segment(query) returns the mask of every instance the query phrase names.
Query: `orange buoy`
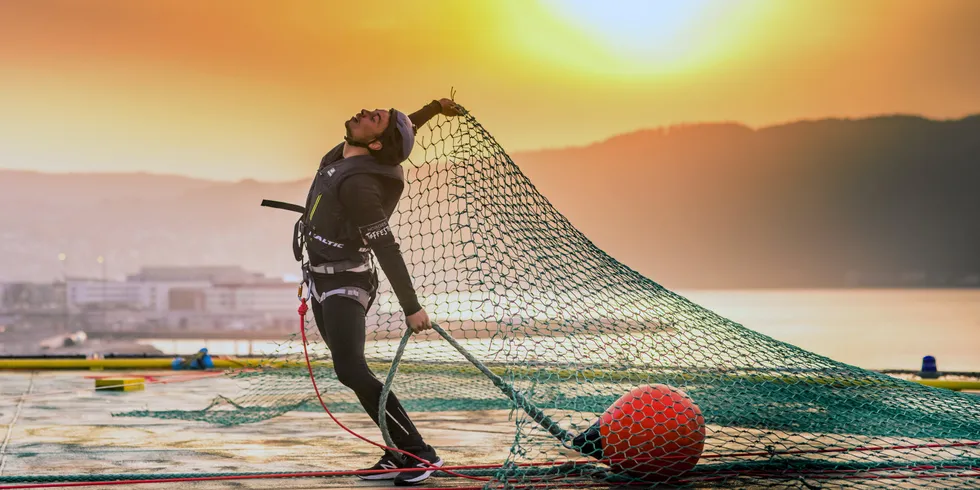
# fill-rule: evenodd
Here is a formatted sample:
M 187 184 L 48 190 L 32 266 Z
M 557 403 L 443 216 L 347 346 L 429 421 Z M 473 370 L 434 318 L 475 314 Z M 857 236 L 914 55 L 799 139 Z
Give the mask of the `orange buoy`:
M 660 479 L 679 476 L 690 470 L 697 464 L 703 449 L 705 437 L 705 421 L 700 409 L 689 396 L 680 390 L 666 385 L 657 384 L 637 387 L 619 399 L 603 413 L 599 421 L 603 457 L 612 461 L 611 466 L 615 469 L 643 479 Z

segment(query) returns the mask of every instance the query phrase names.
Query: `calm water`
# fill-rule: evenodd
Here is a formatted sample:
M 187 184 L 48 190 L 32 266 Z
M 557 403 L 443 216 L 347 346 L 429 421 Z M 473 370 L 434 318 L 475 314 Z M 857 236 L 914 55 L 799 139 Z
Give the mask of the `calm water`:
M 688 291 L 680 293 L 693 301 L 758 332 L 842 362 L 870 369 L 919 369 L 923 355 L 936 356 L 940 370 L 959 371 L 980 371 L 980 290 L 773 290 L 769 291 Z
M 918 369 L 923 355 L 932 355 L 937 358 L 940 370 L 959 371 L 980 371 L 980 290 L 789 290 L 705 291 L 680 291 L 685 297 L 749 328 L 774 338 L 849 364 L 871 369 Z M 205 345 L 203 341 L 189 340 L 150 340 L 144 341 L 167 353 L 191 353 Z M 249 354 L 249 341 L 208 341 L 206 345 L 212 354 Z M 253 354 L 295 352 L 301 347 L 258 341 L 251 344 Z M 459 356 L 447 344 L 446 356 Z M 481 341 L 470 341 L 475 351 Z

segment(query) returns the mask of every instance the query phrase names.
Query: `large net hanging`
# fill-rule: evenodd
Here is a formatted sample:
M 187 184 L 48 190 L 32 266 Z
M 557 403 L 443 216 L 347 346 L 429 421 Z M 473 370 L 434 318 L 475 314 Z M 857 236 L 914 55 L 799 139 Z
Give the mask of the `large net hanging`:
M 872 487 L 885 485 L 959 487 L 980 486 L 980 397 L 926 387 L 850 366 L 767 337 L 686 300 L 617 261 L 595 246 L 546 200 L 471 113 L 457 117 L 436 119 L 420 130 L 411 163 L 406 163 L 407 188 L 391 221 L 424 308 L 454 339 L 540 413 L 533 417 L 434 331 L 412 337 L 399 364 L 393 388 L 409 412 L 513 410 L 513 445 L 505 461 L 493 460 L 491 488 L 577 481 L 705 486 Z M 288 341 L 266 368 L 242 375 L 246 389 L 232 400 L 198 411 L 129 413 L 231 425 L 263 421 L 292 410 L 322 410 L 315 397 L 301 350 Z M 367 356 L 379 378 L 389 371 L 406 322 L 387 282 L 382 279 L 378 300 L 369 313 Z M 329 409 L 335 413 L 363 411 L 353 393 L 337 382 L 327 350 L 317 341 L 310 346 L 316 381 Z M 554 433 L 589 434 L 587 448 L 558 437 Z M 311 318 L 307 323 L 308 335 L 318 338 Z M 283 234 L 289 233 L 290 218 L 284 217 Z

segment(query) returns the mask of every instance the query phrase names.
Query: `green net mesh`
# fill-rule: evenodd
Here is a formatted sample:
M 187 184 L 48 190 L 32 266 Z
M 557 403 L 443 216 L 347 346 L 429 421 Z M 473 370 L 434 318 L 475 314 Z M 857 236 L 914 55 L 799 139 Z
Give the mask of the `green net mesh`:
M 545 430 L 443 339 L 431 331 L 413 337 L 398 368 L 393 387 L 408 411 L 458 411 L 514 409 L 512 449 L 493 475 L 492 487 L 567 483 L 571 478 L 626 483 L 638 481 L 701 486 L 871 487 L 884 485 L 966 487 L 980 484 L 980 400 L 976 396 L 935 389 L 846 365 L 762 335 L 693 303 L 653 282 L 600 250 L 551 205 L 469 112 L 458 117 L 440 118 L 420 129 L 411 163 L 406 165 L 408 185 L 392 222 L 424 308 L 464 348 L 569 434 L 599 433 L 598 451 L 572 446 Z M 245 389 L 232 400 L 222 397 L 202 410 L 132 412 L 119 415 L 173 418 L 231 425 L 261 421 L 295 410 L 323 411 L 314 395 L 298 340 L 291 339 L 260 369 L 238 375 Z M 378 299 L 368 315 L 367 359 L 380 379 L 387 373 L 406 322 L 387 282 L 382 280 Z M 335 413 L 363 411 L 354 394 L 338 382 L 310 314 L 307 326 L 315 377 L 329 409 Z M 648 394 L 618 403 L 601 424 L 594 425 L 621 397 L 645 385 Z M 292 223 L 284 217 L 284 235 Z

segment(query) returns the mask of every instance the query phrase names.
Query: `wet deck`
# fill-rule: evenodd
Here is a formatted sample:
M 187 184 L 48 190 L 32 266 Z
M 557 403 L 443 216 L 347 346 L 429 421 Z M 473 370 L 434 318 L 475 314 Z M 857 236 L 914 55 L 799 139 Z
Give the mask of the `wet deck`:
M 103 371 L 64 371 L 16 372 L 0 372 L 0 490 L 12 484 L 9 477 L 84 475 L 90 480 L 110 480 L 112 475 L 187 476 L 214 473 L 271 473 L 349 471 L 372 466 L 381 451 L 347 433 L 322 412 L 292 412 L 258 423 L 225 427 L 194 421 L 133 417 L 112 417 L 112 413 L 140 410 L 203 410 L 218 394 L 234 398 L 241 381 L 225 376 L 199 378 L 200 374 L 173 371 L 131 373 L 167 381 L 147 384 L 144 391 L 122 392 L 96 391 L 93 377 L 126 373 Z M 448 466 L 501 464 L 506 460 L 515 438 L 515 426 L 507 410 L 415 413 L 413 419 L 428 442 L 437 448 Z M 143 488 L 158 490 L 238 488 L 257 489 L 389 488 L 390 482 L 366 483 L 353 476 L 314 477 L 87 486 L 100 489 Z M 382 441 L 379 431 L 365 413 L 341 413 L 336 416 L 353 430 L 374 441 Z M 427 481 L 424 487 L 477 488 L 483 483 L 444 475 Z M 917 488 L 922 480 L 890 481 L 900 488 Z M 917 457 L 943 456 L 941 448 L 917 451 Z M 799 488 L 795 480 L 768 482 L 786 488 Z M 969 479 L 955 479 L 939 481 L 955 485 Z M 561 459 L 559 454 L 531 456 Z M 567 454 L 568 459 L 580 459 L 581 455 Z M 826 446 L 834 445 L 835 439 L 827 439 Z
M 110 413 L 151 408 L 156 410 L 205 408 L 215 395 L 235 395 L 237 381 L 223 377 L 147 385 L 145 391 L 125 392 L 94 391 L 93 375 L 111 374 L 107 372 L 62 372 L 0 372 L 0 477 L 50 475 L 83 475 L 255 472 L 305 472 L 360 469 L 374 464 L 381 451 L 353 437 L 332 422 L 325 413 L 292 412 L 264 422 L 223 428 L 199 422 L 145 418 L 113 417 Z M 514 426 L 506 411 L 443 412 L 415 414 L 414 420 L 429 443 L 438 448 L 447 465 L 503 463 L 513 442 Z M 272 479 L 138 485 L 142 488 L 165 489 L 190 488 L 278 488 L 289 489 L 390 487 L 390 483 L 362 482 L 354 476 L 324 478 Z M 353 430 L 373 440 L 381 441 L 380 432 L 365 414 L 342 413 L 337 416 Z M 426 485 L 451 487 L 479 485 L 472 481 L 446 477 L 430 479 Z M 117 485 L 85 488 L 121 488 Z M 0 486 L 12 484 L 0 478 Z

